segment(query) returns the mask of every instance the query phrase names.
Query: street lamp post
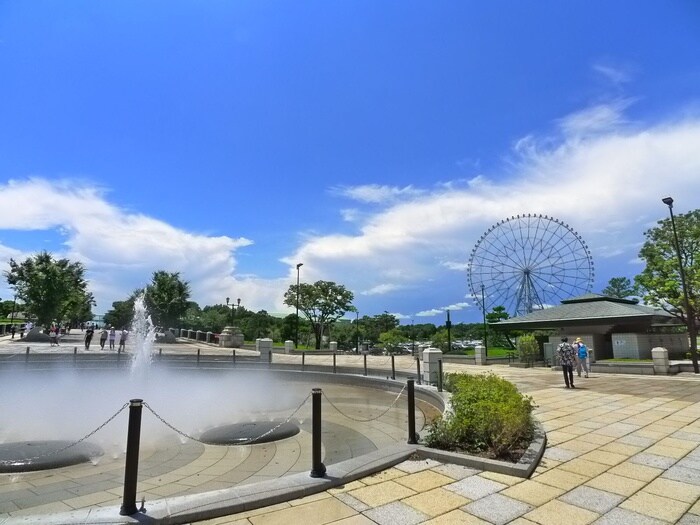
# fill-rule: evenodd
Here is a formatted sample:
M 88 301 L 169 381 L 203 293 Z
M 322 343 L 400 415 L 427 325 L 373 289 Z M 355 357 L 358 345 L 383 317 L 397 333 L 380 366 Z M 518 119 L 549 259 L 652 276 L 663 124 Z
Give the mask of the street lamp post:
M 662 202 L 668 206 L 670 214 L 673 234 L 674 235 L 675 247 L 678 260 L 681 283 L 684 296 L 684 300 L 686 308 L 686 315 L 688 323 L 688 330 L 690 341 L 690 346 L 691 356 L 694 372 L 696 374 L 700 373 L 700 368 L 698 364 L 697 347 L 697 332 L 695 322 L 695 314 L 694 309 L 690 300 L 686 283 L 685 274 L 680 248 L 679 240 L 677 234 L 673 210 L 673 200 L 670 196 L 662 199 Z
M 359 340 L 360 336 L 359 327 L 359 312 L 360 311 L 356 310 L 356 354 L 359 354 Z
M 230 306 L 231 312 L 231 326 L 233 323 L 233 305 Z M 228 308 L 229 306 L 230 298 L 228 297 L 226 297 L 226 304 Z
M 300 267 L 303 266 L 303 263 L 296 264 L 297 276 L 296 299 L 296 314 L 295 337 L 295 348 L 297 348 L 299 340 L 299 308 L 300 286 Z
M 481 288 L 482 302 L 483 324 L 483 331 L 484 329 L 483 338 L 484 348 L 486 357 L 488 355 L 488 351 L 487 334 L 488 330 L 486 320 L 486 314 L 485 295 L 484 286 L 482 283 Z
M 452 324 L 450 318 L 450 311 L 448 308 L 447 313 L 447 319 L 446 323 L 447 335 L 448 344 L 447 342 L 447 353 L 450 353 L 452 349 L 451 344 L 451 328 Z

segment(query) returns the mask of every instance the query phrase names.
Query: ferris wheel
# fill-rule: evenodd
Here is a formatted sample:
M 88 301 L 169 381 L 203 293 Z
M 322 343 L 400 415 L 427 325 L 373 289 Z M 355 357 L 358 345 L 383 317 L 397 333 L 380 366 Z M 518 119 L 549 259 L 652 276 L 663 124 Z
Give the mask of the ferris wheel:
M 561 301 L 591 291 L 594 277 L 594 266 L 590 251 L 581 236 L 568 225 L 558 219 L 539 214 L 523 214 L 504 219 L 489 228 L 480 238 L 471 252 L 468 267 L 468 276 L 470 291 L 484 313 L 497 306 L 503 306 L 510 315 L 524 315 L 538 309 L 557 304 Z

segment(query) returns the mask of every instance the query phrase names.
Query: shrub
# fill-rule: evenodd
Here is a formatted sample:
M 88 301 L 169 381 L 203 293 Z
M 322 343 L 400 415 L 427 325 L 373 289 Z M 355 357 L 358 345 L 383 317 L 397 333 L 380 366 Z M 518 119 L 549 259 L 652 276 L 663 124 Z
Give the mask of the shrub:
M 531 367 L 539 355 L 539 346 L 533 334 L 526 334 L 519 337 L 517 344 L 521 362 L 526 363 Z
M 451 410 L 433 422 L 428 428 L 426 444 L 431 447 L 448 450 L 482 454 L 492 458 L 509 459 L 516 459 L 532 438 L 534 423 L 532 417 L 533 404 L 532 399 L 519 393 L 513 384 L 492 374 L 482 375 L 446 374 L 444 386 L 452 395 L 451 402 Z

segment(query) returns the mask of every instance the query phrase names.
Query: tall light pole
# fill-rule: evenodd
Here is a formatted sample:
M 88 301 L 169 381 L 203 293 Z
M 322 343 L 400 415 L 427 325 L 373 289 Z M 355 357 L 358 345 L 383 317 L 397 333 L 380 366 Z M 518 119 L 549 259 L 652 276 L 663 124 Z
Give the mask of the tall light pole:
M 690 339 L 690 346 L 691 356 L 694 372 L 696 374 L 700 373 L 700 368 L 698 364 L 697 347 L 697 334 L 695 322 L 695 314 L 694 309 L 690 300 L 686 283 L 685 274 L 675 223 L 673 211 L 673 200 L 670 196 L 662 199 L 662 202 L 668 206 L 670 214 L 673 234 L 674 235 L 675 247 L 678 260 L 681 283 L 684 296 L 684 300 L 686 308 L 686 315 L 688 323 L 688 331 Z
M 295 348 L 299 347 L 298 346 L 299 338 L 299 308 L 300 286 L 300 267 L 303 266 L 303 263 L 296 264 L 297 276 L 296 299 L 296 315 L 295 338 Z
M 356 354 L 359 354 L 359 339 L 360 335 L 359 328 L 359 310 L 356 310 Z
M 451 328 L 452 324 L 450 318 L 450 311 L 449 309 L 445 312 L 447 312 L 447 318 L 446 322 L 447 336 L 448 343 L 447 344 L 447 353 L 450 353 L 452 349 L 451 344 Z
M 233 323 L 233 305 L 230 306 L 231 312 L 231 326 Z M 230 298 L 228 297 L 226 297 L 226 304 L 228 308 L 229 306 Z
M 481 284 L 482 305 L 483 321 L 483 332 L 484 330 L 483 339 L 484 347 L 486 356 L 488 355 L 488 351 L 487 334 L 488 330 L 486 320 L 486 316 L 485 293 L 485 289 L 484 284 Z

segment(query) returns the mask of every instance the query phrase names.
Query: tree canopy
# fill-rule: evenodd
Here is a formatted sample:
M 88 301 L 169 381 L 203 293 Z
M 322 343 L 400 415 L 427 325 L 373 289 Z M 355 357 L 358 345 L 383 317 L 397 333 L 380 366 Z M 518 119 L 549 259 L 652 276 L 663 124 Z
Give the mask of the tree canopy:
M 10 270 L 5 272 L 7 282 L 16 291 L 17 298 L 23 302 L 25 310 L 35 316 L 39 325 L 46 326 L 54 320 L 76 322 L 87 321 L 92 318 L 91 308 L 95 303 L 93 296 L 87 289 L 87 282 L 84 276 L 85 270 L 81 262 L 72 262 L 67 259 L 54 259 L 52 255 L 44 251 L 19 263 L 11 258 L 9 264 Z
M 646 240 L 638 256 L 646 262 L 645 270 L 635 277 L 636 284 L 640 286 L 644 301 L 649 304 L 658 306 L 679 318 L 683 323 L 688 324 L 680 273 L 671 220 L 667 218 L 658 222 L 657 226 L 644 233 Z M 681 261 L 684 270 L 689 299 L 696 315 L 700 308 L 700 210 L 695 210 L 688 213 L 677 215 L 675 220 Z M 694 322 L 697 323 L 697 314 Z
M 298 300 L 299 309 L 309 321 L 313 328 L 316 341 L 316 348 L 320 350 L 321 340 L 325 325 L 332 323 L 341 317 L 348 311 L 353 309 L 352 302 L 354 295 L 342 285 L 329 281 L 319 280 L 312 284 L 301 283 L 298 288 L 296 284 L 291 285 L 284 296 L 284 304 L 295 308 Z
M 179 272 L 157 271 L 153 273 L 151 282 L 145 289 L 145 302 L 154 324 L 158 326 L 167 327 L 176 326 L 180 317 L 187 311 L 190 292 L 189 284 L 181 279 Z
M 607 287 L 602 290 L 602 294 L 609 297 L 621 298 L 625 298 L 637 295 L 637 288 L 628 277 L 614 277 L 609 280 Z

